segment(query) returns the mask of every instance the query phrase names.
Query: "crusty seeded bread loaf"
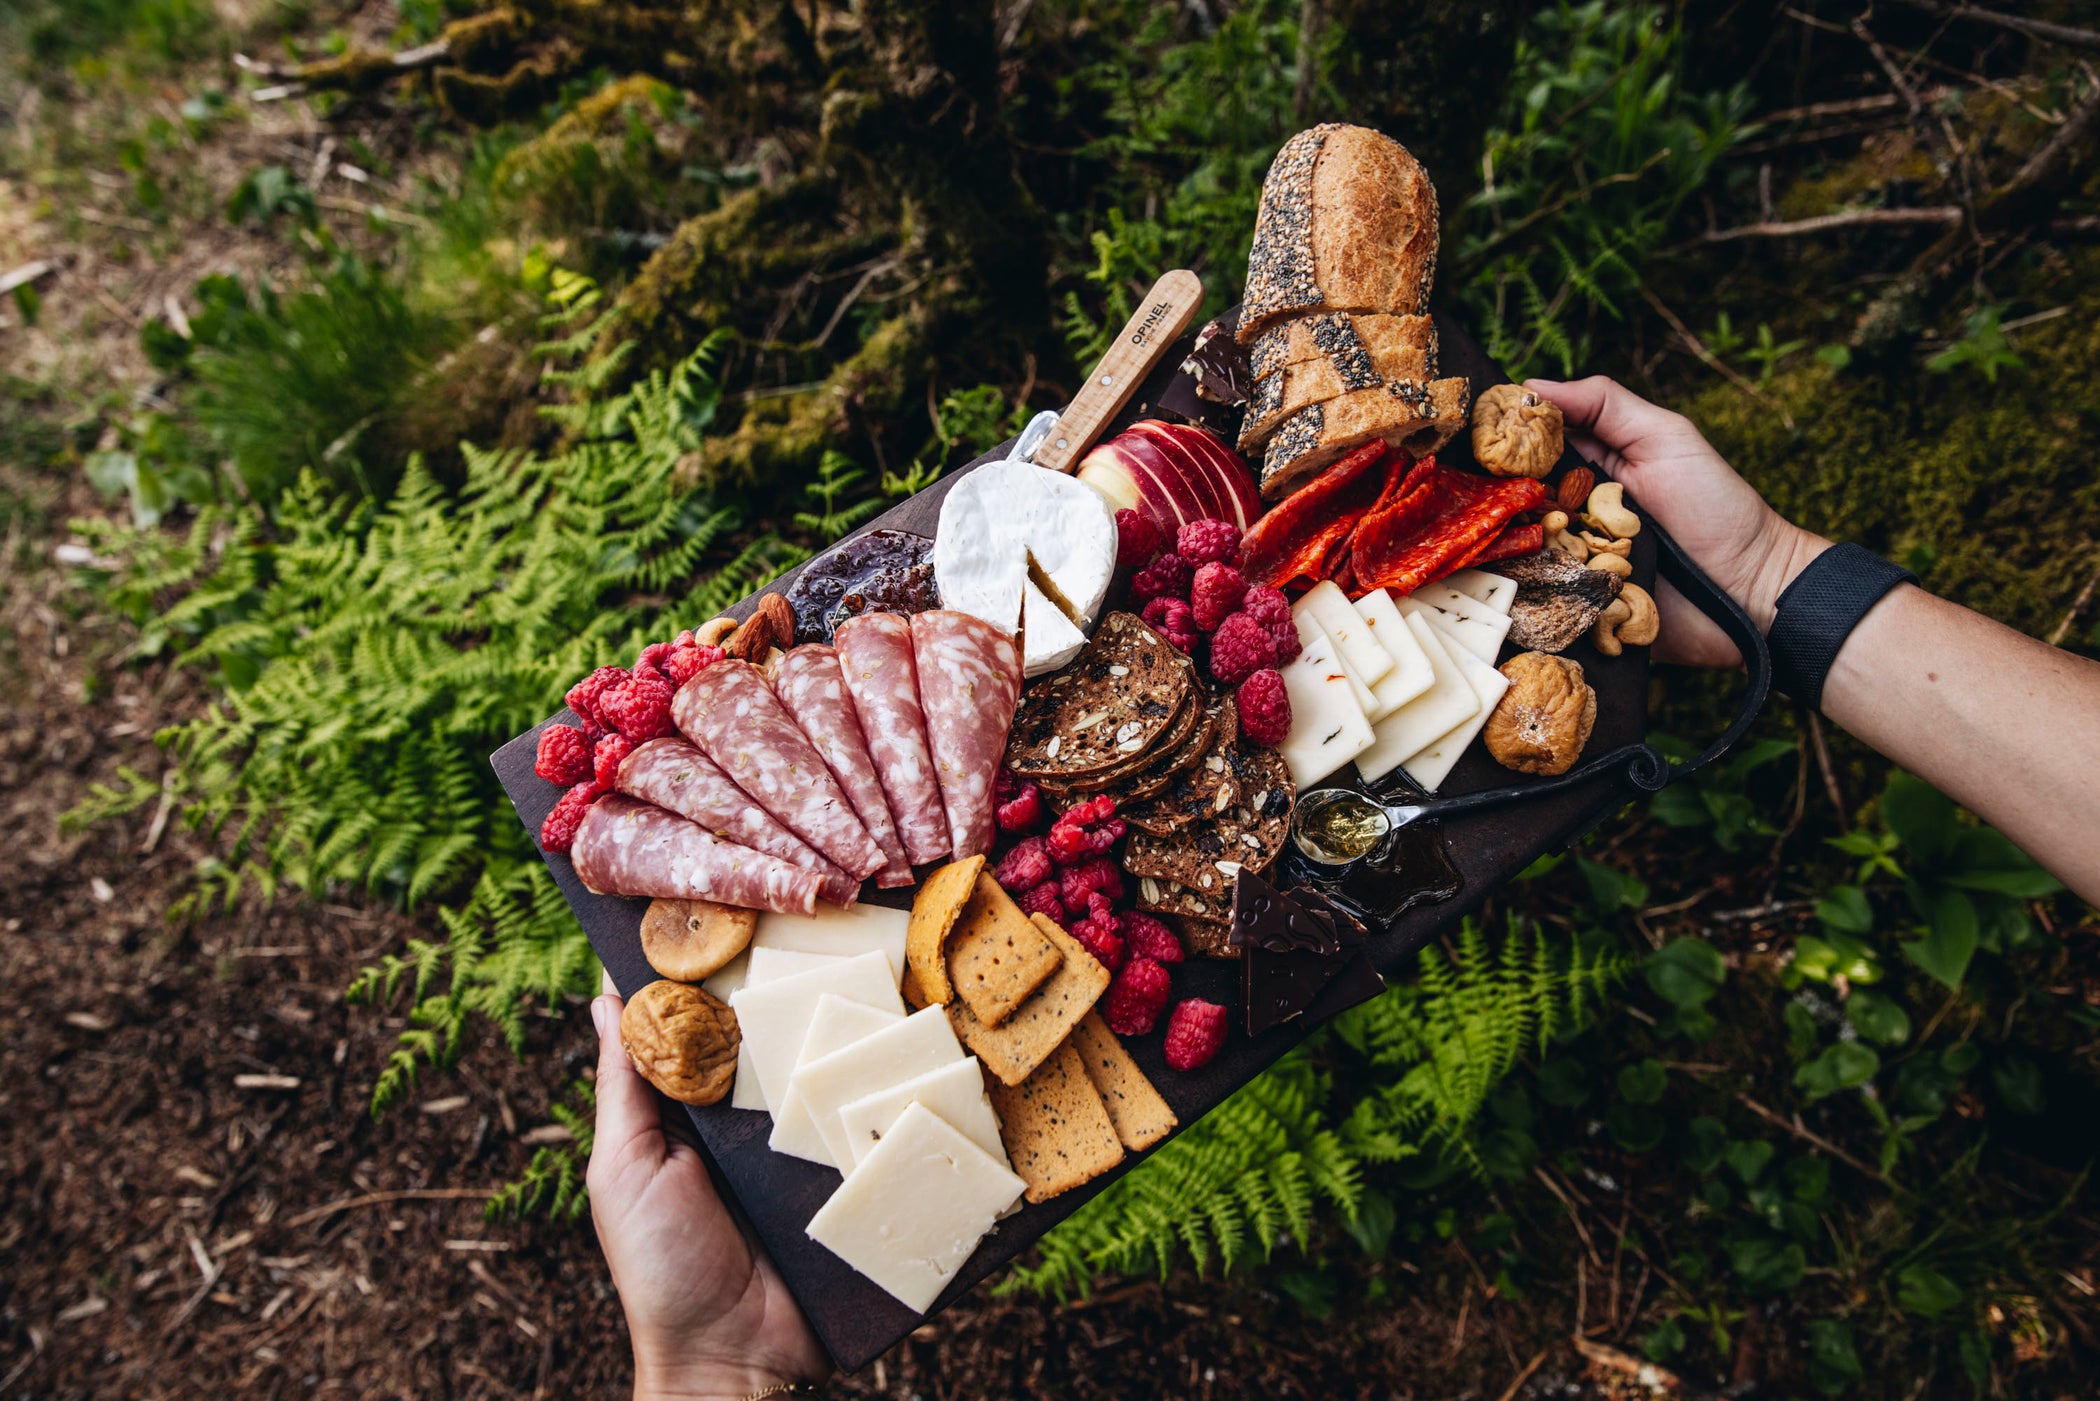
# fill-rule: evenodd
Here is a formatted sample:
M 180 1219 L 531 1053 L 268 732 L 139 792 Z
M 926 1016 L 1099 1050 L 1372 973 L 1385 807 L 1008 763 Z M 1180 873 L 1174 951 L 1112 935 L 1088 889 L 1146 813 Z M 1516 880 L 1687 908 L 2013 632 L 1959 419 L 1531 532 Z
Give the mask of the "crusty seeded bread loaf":
M 1420 328 L 1405 336 L 1376 335 L 1367 342 L 1358 336 L 1347 313 L 1330 313 L 1282 321 L 1264 335 L 1264 340 L 1285 329 L 1315 322 L 1324 323 L 1304 339 L 1326 342 L 1326 354 L 1292 363 L 1254 382 L 1237 443 L 1242 454 L 1256 451 L 1285 418 L 1311 405 L 1332 399 L 1344 393 L 1394 383 L 1426 386 L 1437 378 L 1436 334 L 1428 317 L 1366 317 L 1391 327 L 1413 323 Z
M 1343 310 L 1410 315 L 1426 311 L 1438 244 L 1439 212 L 1435 190 L 1423 168 L 1402 145 L 1368 128 L 1326 123 L 1298 134 L 1282 146 L 1266 177 L 1252 246 L 1237 340 L 1246 347 L 1277 318 L 1311 310 Z
M 1296 490 L 1322 469 L 1355 448 L 1379 438 L 1417 458 L 1440 449 L 1464 426 L 1469 400 L 1469 384 L 1464 378 L 1446 378 L 1421 386 L 1398 382 L 1371 389 L 1355 390 L 1298 411 L 1276 428 L 1265 449 L 1260 493 L 1273 501 Z
M 1438 342 L 1432 317 L 1425 315 L 1358 314 L 1345 312 L 1325 312 L 1289 317 L 1274 322 L 1256 338 L 1248 353 L 1250 373 L 1258 381 L 1290 366 L 1342 355 L 1360 347 L 1374 357 L 1387 357 L 1405 349 L 1419 348 L 1427 351 L 1433 362 Z

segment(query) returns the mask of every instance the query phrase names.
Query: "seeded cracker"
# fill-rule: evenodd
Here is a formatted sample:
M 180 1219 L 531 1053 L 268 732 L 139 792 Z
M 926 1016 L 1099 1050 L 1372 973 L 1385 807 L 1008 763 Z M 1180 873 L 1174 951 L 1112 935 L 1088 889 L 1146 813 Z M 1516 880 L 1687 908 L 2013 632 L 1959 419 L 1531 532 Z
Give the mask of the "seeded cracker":
M 1237 733 L 1237 710 L 1231 697 L 1223 697 L 1205 708 L 1202 719 L 1184 742 L 1175 750 L 1163 752 L 1151 767 L 1118 785 L 1115 792 L 1120 806 L 1138 802 L 1163 790 L 1178 776 L 1197 764 L 1218 740 L 1221 726 L 1228 727 L 1225 732 L 1229 735 Z
M 1232 726 L 1221 726 L 1201 759 L 1173 778 L 1165 787 L 1147 799 L 1120 807 L 1118 814 L 1139 830 L 1162 836 L 1198 820 L 1217 817 L 1239 802 L 1239 766 L 1232 761 L 1238 751 L 1236 711 Z
M 1178 1118 L 1098 1014 L 1090 1011 L 1073 1030 L 1069 1043 L 1079 1053 L 1088 1076 L 1102 1100 L 1117 1135 L 1126 1149 L 1140 1150 L 1158 1143 L 1177 1126 Z
M 1162 838 L 1141 830 L 1131 833 L 1122 863 L 1133 876 L 1164 878 L 1208 896 L 1228 893 L 1240 868 L 1264 871 L 1281 852 L 1287 838 L 1294 797 L 1284 761 L 1273 750 L 1235 751 L 1232 757 L 1241 801 L 1213 818 L 1196 820 Z
M 916 1008 L 950 1001 L 953 994 L 946 967 L 945 944 L 966 906 L 970 903 L 986 858 L 981 854 L 940 867 L 928 875 L 916 896 L 907 928 L 905 971 L 901 982 L 905 998 Z
M 1149 749 L 1176 717 L 1194 683 L 1193 663 L 1135 615 L 1118 612 L 1109 614 L 1079 656 L 1063 670 L 1027 689 L 1017 711 L 1007 752 L 1008 767 L 1023 778 L 1068 781 L 1123 762 Z
M 997 1027 L 1056 971 L 1063 959 L 1057 948 L 988 874 L 979 874 L 974 894 L 947 940 L 949 977 L 959 997 L 985 1025 Z
M 1095 772 L 1063 782 L 1051 780 L 1044 783 L 1045 790 L 1055 795 L 1082 795 L 1104 791 L 1121 792 L 1126 781 L 1149 770 L 1160 758 L 1184 744 L 1199 727 L 1205 708 L 1200 687 L 1192 686 L 1173 718 L 1151 743 L 1128 758 Z
M 1126 1154 L 1112 1120 L 1076 1049 L 1065 1043 L 1021 1085 L 992 1084 L 987 1088 L 1001 1123 L 1002 1139 L 1015 1172 L 1026 1182 L 1025 1200 L 1037 1204 L 1081 1185 L 1116 1166 Z
M 962 1000 L 950 1001 L 946 1011 L 959 1039 L 1002 1084 L 1015 1085 L 1023 1081 L 1064 1042 L 1071 1030 L 1107 989 L 1111 974 L 1081 945 L 1046 915 L 1031 917 L 1064 957 L 1059 969 L 997 1028 L 985 1026 Z

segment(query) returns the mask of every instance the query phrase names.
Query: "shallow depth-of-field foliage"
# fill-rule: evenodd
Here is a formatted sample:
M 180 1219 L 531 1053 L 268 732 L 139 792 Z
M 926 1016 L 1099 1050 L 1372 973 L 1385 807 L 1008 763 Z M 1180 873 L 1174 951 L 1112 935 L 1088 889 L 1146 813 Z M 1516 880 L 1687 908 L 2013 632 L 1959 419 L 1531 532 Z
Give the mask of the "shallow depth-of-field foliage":
M 451 89 L 314 94 L 321 109 L 387 101 L 419 113 L 441 158 L 396 171 L 397 214 L 342 231 L 297 168 L 259 164 L 212 218 L 280 230 L 293 255 L 264 278 L 213 273 L 140 335 L 163 392 L 109 412 L 71 457 L 113 504 L 111 518 L 79 523 L 82 588 L 136 628 L 133 651 L 210 677 L 210 708 L 166 733 L 179 812 L 218 844 L 177 919 L 222 902 L 360 895 L 417 913 L 425 930 L 349 990 L 411 1018 L 371 1103 L 381 1113 L 491 1029 L 528 1054 L 527 1013 L 595 990 L 592 954 L 487 768 L 487 753 L 555 708 L 570 681 L 714 612 L 1063 397 L 1160 269 L 1197 268 L 1215 308 L 1234 299 L 1266 163 L 1290 131 L 1398 93 L 1377 119 L 1410 142 L 1408 81 L 1371 86 L 1349 28 L 1378 18 L 1340 5 L 1320 29 L 1287 0 L 1180 7 L 1048 0 L 1004 40 L 1000 130 L 1045 248 L 1040 324 L 1005 328 L 983 353 L 906 277 L 943 213 L 918 208 L 908 244 L 861 246 L 858 226 L 891 227 L 716 110 L 659 76 L 581 69 L 490 121 Z M 1049 1236 L 1004 1287 L 1070 1297 L 1111 1274 L 1264 1267 L 1275 1289 L 1318 1317 L 1371 1309 L 1402 1285 L 1400 1261 L 1458 1260 L 1503 1300 L 1565 1285 L 1579 1251 L 1597 1304 L 1604 1254 L 1644 1279 L 1624 1345 L 1703 1384 L 1727 1376 L 1751 1336 L 1795 1387 L 1834 1395 L 1901 1377 L 1952 1395 L 2076 1360 L 2066 1317 L 2093 1288 L 2071 1219 L 2100 1138 L 2091 916 L 2007 842 L 1931 791 L 1776 704 L 1738 754 L 1535 867 L 1387 996 L 1340 1019 Z M 2000 179 L 2038 140 L 2024 114 L 2080 101 L 2081 81 L 2057 50 L 1991 50 L 1991 81 L 1856 155 L 1772 140 L 1819 91 L 1782 98 L 1715 54 L 1747 32 L 1729 15 L 1600 1 L 1513 8 L 1504 87 L 1477 116 L 1439 126 L 1446 222 L 1440 296 L 1514 374 L 1610 370 L 1690 406 L 1785 509 L 1903 555 L 1937 587 L 2044 630 L 2091 571 L 2091 508 L 2032 533 L 1992 484 L 2095 507 L 2092 252 L 2037 243 L 1936 305 L 1926 339 L 1895 354 L 1852 348 L 1849 330 L 1914 246 L 1881 241 L 1791 256 L 1769 243 L 1702 243 L 1709 223 L 1822 215 L 1943 181 Z M 782 295 L 756 282 L 731 324 L 690 336 L 635 309 L 681 231 L 764 215 L 785 185 L 831 205 L 841 249 Z M 70 29 L 35 15 L 15 26 L 50 61 L 75 61 L 130 25 L 169 61 L 219 42 L 202 6 L 103 0 Z M 184 143 L 234 119 L 216 88 L 144 121 L 125 152 L 131 215 L 149 226 L 196 198 L 179 171 Z M 573 1145 L 543 1150 L 493 1209 L 580 1213 L 589 1089 L 571 1086 Z M 818 442 L 783 404 L 835 387 L 844 364 L 889 411 L 844 419 Z M 1726 681 L 1672 683 L 1658 722 L 1701 737 L 1726 713 Z M 75 811 L 80 825 L 162 798 L 142 776 Z M 1963 173 L 1935 167 L 1924 147 L 1942 120 L 1973 135 Z M 461 5 L 402 6 L 401 42 L 433 37 Z M 1900 437 L 1970 399 L 1973 437 Z M 713 470 L 725 442 L 775 467 L 754 480 Z M 2002 433 L 1987 426 L 1992 401 L 2028 405 Z M 2100 645 L 2074 607 L 2061 643 Z M 925 343 L 884 359 L 901 322 Z

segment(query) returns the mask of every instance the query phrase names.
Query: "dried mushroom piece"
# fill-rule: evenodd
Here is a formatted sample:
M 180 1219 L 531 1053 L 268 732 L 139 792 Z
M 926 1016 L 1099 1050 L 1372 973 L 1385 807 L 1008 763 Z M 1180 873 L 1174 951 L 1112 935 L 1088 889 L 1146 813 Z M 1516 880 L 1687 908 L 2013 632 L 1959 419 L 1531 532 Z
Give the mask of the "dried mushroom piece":
M 1503 766 L 1522 773 L 1550 776 L 1566 773 L 1581 754 L 1594 728 L 1597 706 L 1596 690 L 1586 683 L 1582 666 L 1573 660 L 1534 651 L 1518 654 L 1499 668 L 1511 684 L 1485 724 L 1484 739 L 1490 754 Z
M 1476 460 L 1485 470 L 1497 476 L 1543 478 L 1555 467 L 1563 451 L 1563 416 L 1558 407 L 1519 385 L 1502 384 L 1483 391 L 1476 399 L 1470 436 Z
M 745 950 L 754 934 L 758 912 L 705 900 L 656 899 L 646 908 L 640 930 L 640 941 L 646 959 L 659 976 L 681 982 L 697 982 L 712 975 Z
M 1548 653 L 1560 653 L 1591 629 L 1603 610 L 1617 598 L 1623 582 L 1613 574 L 1589 567 L 1563 554 L 1549 550 L 1530 556 L 1498 562 L 1491 569 L 1516 581 L 1518 588 L 1512 607 L 1508 641 L 1515 646 Z
M 642 1077 L 671 1098 L 692 1105 L 711 1105 L 728 1094 L 734 1079 L 741 1034 L 733 1010 L 700 987 L 660 980 L 645 987 L 626 1005 L 620 1021 L 621 1042 Z

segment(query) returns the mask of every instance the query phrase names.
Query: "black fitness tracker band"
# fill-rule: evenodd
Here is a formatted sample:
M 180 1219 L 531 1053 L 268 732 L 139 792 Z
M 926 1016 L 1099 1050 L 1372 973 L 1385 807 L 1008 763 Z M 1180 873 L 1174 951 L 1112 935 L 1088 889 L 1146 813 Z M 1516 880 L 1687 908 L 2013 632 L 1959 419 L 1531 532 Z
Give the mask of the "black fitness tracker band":
M 1854 543 L 1835 545 L 1812 560 L 1780 594 L 1767 640 L 1772 660 L 1774 687 L 1812 710 L 1818 710 L 1827 674 L 1847 638 L 1869 610 L 1897 584 L 1920 582 L 1914 574 Z

